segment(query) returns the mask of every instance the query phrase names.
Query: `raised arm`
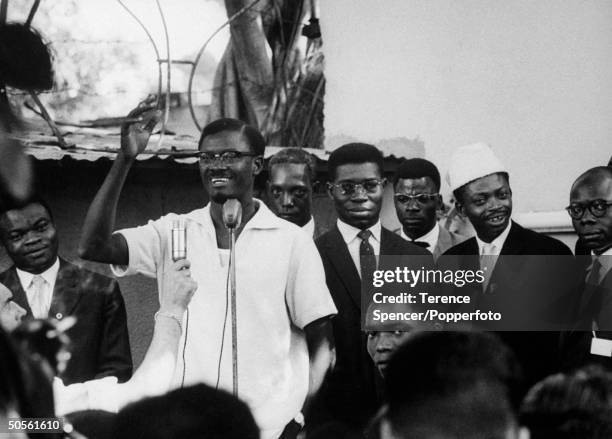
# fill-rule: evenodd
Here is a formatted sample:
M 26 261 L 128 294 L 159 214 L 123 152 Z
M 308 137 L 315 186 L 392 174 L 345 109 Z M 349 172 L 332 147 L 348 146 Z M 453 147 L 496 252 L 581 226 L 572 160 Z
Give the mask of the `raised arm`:
M 114 234 L 117 205 L 121 191 L 128 173 L 137 156 L 145 149 L 152 131 L 160 116 L 160 112 L 145 106 L 140 106 L 128 114 L 129 119 L 140 119 L 136 122 L 123 124 L 121 131 L 121 148 L 104 182 L 97 193 L 88 210 L 83 227 L 78 251 L 80 258 L 119 265 L 127 265 L 129 261 L 127 243 L 121 234 Z

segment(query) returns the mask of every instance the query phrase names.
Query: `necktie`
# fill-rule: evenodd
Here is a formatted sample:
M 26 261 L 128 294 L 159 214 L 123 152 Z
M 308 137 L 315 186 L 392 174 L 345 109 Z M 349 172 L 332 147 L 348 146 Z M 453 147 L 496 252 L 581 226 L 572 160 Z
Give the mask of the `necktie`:
M 599 285 L 600 280 L 602 265 L 598 257 L 593 257 L 592 262 L 589 268 L 589 272 L 586 279 L 586 283 L 590 285 Z
M 483 291 L 486 291 L 494 269 L 497 257 L 496 254 L 496 246 L 493 244 L 484 244 L 480 260 L 481 269 L 483 270 L 484 274 Z
M 39 275 L 35 275 L 32 279 L 31 283 L 32 301 L 30 304 L 34 318 L 46 318 L 48 314 L 47 302 L 45 292 L 45 286 L 46 282 L 44 278 Z
M 427 248 L 430 247 L 429 243 L 422 241 L 414 241 L 413 239 L 412 243 L 418 246 L 423 248 Z
M 368 281 L 370 286 L 373 273 L 376 268 L 376 259 L 373 247 L 369 242 L 369 239 L 372 235 L 369 230 L 363 230 L 358 233 L 358 236 L 362 241 L 360 245 L 360 261 L 361 277 L 363 281 Z

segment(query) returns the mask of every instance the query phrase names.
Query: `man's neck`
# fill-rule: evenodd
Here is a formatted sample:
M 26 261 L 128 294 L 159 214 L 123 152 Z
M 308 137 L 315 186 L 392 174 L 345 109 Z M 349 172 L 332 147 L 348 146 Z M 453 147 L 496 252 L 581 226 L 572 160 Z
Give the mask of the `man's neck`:
M 251 197 L 245 199 L 239 200 L 241 205 L 242 210 L 242 214 L 241 227 L 243 226 L 253 217 L 257 210 L 257 206 L 255 200 Z M 224 227 L 223 220 L 223 203 L 218 203 L 211 200 L 210 214 L 214 224 L 215 228 L 220 227 Z
M 407 229 L 406 226 L 403 226 L 403 230 L 404 234 L 410 238 L 412 240 L 417 240 L 425 236 L 431 232 L 437 224 L 435 222 L 428 230 L 423 233 L 418 234 L 418 235 L 412 231 Z

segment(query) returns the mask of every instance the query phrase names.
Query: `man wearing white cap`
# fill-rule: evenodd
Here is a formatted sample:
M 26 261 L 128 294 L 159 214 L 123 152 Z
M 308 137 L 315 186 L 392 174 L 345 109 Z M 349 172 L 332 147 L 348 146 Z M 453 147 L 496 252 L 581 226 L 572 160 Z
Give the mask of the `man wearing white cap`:
M 479 265 L 484 272 L 484 282 L 471 303 L 475 307 L 497 306 L 506 320 L 502 328 L 520 331 L 526 328 L 520 324 L 526 317 L 540 320 L 540 312 L 553 313 L 552 303 L 557 307 L 555 317 L 562 318 L 559 314 L 566 312 L 565 290 L 559 290 L 559 285 L 565 287 L 558 274 L 572 272 L 559 268 L 559 263 L 571 264 L 566 258 L 536 258 L 531 256 L 542 255 L 572 255 L 570 249 L 558 240 L 524 228 L 511 220 L 512 206 L 512 192 L 510 187 L 508 171 L 489 146 L 481 142 L 459 148 L 453 154 L 448 175 L 459 213 L 469 219 L 477 235 L 449 249 L 444 255 L 462 255 L 460 265 Z M 557 335 L 552 333 L 506 332 L 499 335 L 516 351 L 524 366 L 528 382 L 534 381 L 557 369 Z M 529 258 L 506 257 L 530 254 Z

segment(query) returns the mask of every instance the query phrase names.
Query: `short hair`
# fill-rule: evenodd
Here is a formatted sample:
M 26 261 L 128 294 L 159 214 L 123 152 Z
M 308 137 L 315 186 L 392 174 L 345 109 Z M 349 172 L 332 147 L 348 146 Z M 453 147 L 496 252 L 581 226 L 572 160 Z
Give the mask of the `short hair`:
M 214 121 L 205 126 L 202 132 L 198 145 L 200 147 L 206 137 L 223 132 L 234 132 L 238 133 L 244 137 L 249 145 L 253 153 L 259 156 L 264 154 L 266 144 L 265 140 L 259 130 L 243 121 L 230 118 L 222 118 Z
M 123 439 L 143 438 L 152 439 L 259 439 L 259 429 L 247 405 L 235 397 L 224 391 L 218 390 L 204 384 L 200 384 L 175 390 L 164 395 L 145 399 L 131 404 L 120 411 L 116 419 L 116 437 Z
M 572 189 L 577 185 L 585 182 L 590 183 L 597 179 L 606 179 L 604 178 L 612 179 L 612 167 L 608 166 L 598 166 L 589 169 L 581 174 L 575 181 L 572 185 Z
M 519 406 L 524 390 L 522 371 L 517 359 L 511 350 L 492 334 L 475 332 L 417 332 L 402 344 L 389 363 L 386 380 L 388 401 L 387 418 L 395 432 L 429 431 L 457 435 L 464 438 L 477 437 L 484 430 L 491 432 L 491 437 L 497 437 L 516 421 Z
M 281 164 L 294 164 L 305 165 L 308 174 L 312 184 L 316 178 L 316 161 L 314 156 L 301 148 L 292 147 L 282 148 L 282 149 L 270 158 L 268 166 L 269 171 L 271 172 L 273 166 Z
M 462 203 L 463 201 L 464 192 L 465 192 L 467 185 L 471 184 L 472 182 L 477 180 L 477 179 L 469 182 L 461 186 L 453 191 L 453 196 L 455 200 L 455 202 Z M 494 174 L 499 174 L 503 175 L 508 183 L 509 185 L 509 174 L 506 172 L 498 172 Z M 483 176 L 478 178 L 481 178 L 486 177 L 487 175 Z
M 525 426 L 529 428 L 532 439 L 605 439 L 612 437 L 612 374 L 596 366 L 591 366 L 568 374 L 558 374 L 550 376 L 541 381 L 532 388 L 525 399 L 521 411 L 521 418 Z
M 440 174 L 436 166 L 431 162 L 425 159 L 419 158 L 412 158 L 401 162 L 397 169 L 393 179 L 394 188 L 400 179 L 417 179 L 425 177 L 429 177 L 433 181 L 437 191 L 440 190 L 441 181 Z
M 48 213 L 51 220 L 54 221 L 53 213 L 48 202 L 39 194 L 35 193 L 23 201 L 18 202 L 14 200 L 10 200 L 3 197 L 0 201 L 0 218 L 2 218 L 8 211 L 17 209 L 21 209 L 31 204 L 40 204 Z
M 328 160 L 328 172 L 331 180 L 335 179 L 337 168 L 342 165 L 349 164 L 353 164 L 372 163 L 376 164 L 379 169 L 381 177 L 384 175 L 384 160 L 382 152 L 373 145 L 364 143 L 349 143 L 338 148 L 331 153 Z

